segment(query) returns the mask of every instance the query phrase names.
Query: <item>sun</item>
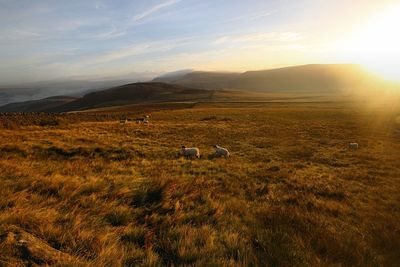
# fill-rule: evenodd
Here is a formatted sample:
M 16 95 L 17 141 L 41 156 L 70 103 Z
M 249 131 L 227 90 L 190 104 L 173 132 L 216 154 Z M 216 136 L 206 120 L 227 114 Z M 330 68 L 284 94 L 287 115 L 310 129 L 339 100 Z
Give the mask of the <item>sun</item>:
M 340 48 L 341 52 L 347 54 L 347 58 L 355 62 L 362 64 L 367 68 L 379 75 L 389 80 L 393 80 L 400 81 L 400 5 L 396 5 L 388 8 L 372 17 L 366 24 L 359 29 L 353 32 L 341 43 Z

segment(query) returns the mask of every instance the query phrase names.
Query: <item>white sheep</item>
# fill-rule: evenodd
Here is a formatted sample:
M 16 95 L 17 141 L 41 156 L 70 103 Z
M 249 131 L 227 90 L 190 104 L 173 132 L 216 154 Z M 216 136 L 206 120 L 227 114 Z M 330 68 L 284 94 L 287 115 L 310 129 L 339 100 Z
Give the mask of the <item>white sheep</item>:
M 352 150 L 357 150 L 359 148 L 359 144 L 357 143 L 349 143 L 348 148 Z
M 199 149 L 195 147 L 191 148 L 187 148 L 184 146 L 182 146 L 181 149 L 182 154 L 186 157 L 195 157 L 200 158 L 200 153 Z
M 127 123 L 128 121 L 128 119 L 126 118 L 122 119 L 120 119 L 120 123 L 123 124 Z
M 224 156 L 226 158 L 230 157 L 230 153 L 229 153 L 228 149 L 221 147 L 217 145 L 214 146 L 215 150 L 215 155 L 218 157 Z
M 151 116 L 147 115 L 146 116 L 138 118 L 136 118 L 136 122 L 140 124 L 141 123 L 143 123 L 148 124 L 149 122 L 149 117 Z

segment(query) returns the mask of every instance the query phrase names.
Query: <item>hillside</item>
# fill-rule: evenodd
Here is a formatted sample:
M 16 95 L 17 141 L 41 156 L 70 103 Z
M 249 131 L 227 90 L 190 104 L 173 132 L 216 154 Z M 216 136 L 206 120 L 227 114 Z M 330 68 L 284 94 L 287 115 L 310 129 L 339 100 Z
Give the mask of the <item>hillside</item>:
M 72 80 L 70 81 L 48 81 L 9 86 L 0 86 L 0 105 L 5 105 L 10 103 L 31 101 L 33 100 L 42 99 L 55 96 L 64 95 L 79 97 L 92 91 L 101 90 L 116 86 L 125 84 L 133 81 L 122 80 L 104 81 L 84 81 Z
M 377 79 L 373 77 L 359 65 L 347 65 L 339 64 L 337 65 L 310 65 L 290 67 L 263 71 L 252 71 L 243 73 L 239 78 L 234 80 L 234 84 L 231 85 L 237 88 L 245 88 L 249 90 L 266 91 L 273 91 L 275 90 L 287 92 L 289 91 L 294 92 L 346 92 L 350 90 L 363 89 L 367 88 L 370 89 L 382 84 Z
M 195 101 L 203 99 L 205 100 L 212 97 L 213 91 L 188 88 L 176 85 L 172 85 L 164 83 L 133 83 L 101 91 L 94 92 L 87 94 L 81 98 L 51 110 L 55 112 L 60 112 L 82 110 L 94 108 L 106 107 L 142 103 L 166 102 L 171 101 L 177 102 L 182 101 Z
M 79 97 L 90 92 L 107 89 L 113 87 L 136 82 L 147 81 L 153 78 L 155 76 L 150 73 L 129 73 L 131 74 L 118 76 L 92 79 L 74 79 L 74 78 L 63 80 L 52 80 L 36 82 L 13 84 L 8 85 L 0 83 L 0 106 L 3 105 L 15 102 L 30 101 L 60 95 L 65 95 Z
M 355 100 L 374 95 L 378 96 L 387 89 L 399 86 L 387 83 L 370 74 L 359 65 L 341 64 L 331 65 L 307 65 L 241 73 L 195 72 L 188 70 L 179 71 L 155 78 L 152 82 L 138 83 L 133 83 L 115 87 L 105 90 L 88 93 L 82 97 L 66 99 L 48 98 L 40 100 L 9 104 L 0 108 L 0 112 L 31 111 L 64 112 L 130 105 L 169 102 L 237 101 L 334 101 L 356 96 Z
M 87 94 L 80 98 L 59 96 L 37 100 L 13 103 L 0 107 L 0 112 L 63 112 L 83 110 L 137 104 L 144 104 L 166 102 L 205 101 L 210 99 L 215 92 L 210 90 L 192 89 L 177 85 L 172 85 L 164 83 L 134 83 L 116 87 L 105 90 L 92 92 Z
M 68 96 L 53 96 L 55 97 L 44 98 L 44 99 L 28 101 L 13 103 L 8 104 L 0 107 L 0 112 L 44 112 L 50 110 L 71 102 L 76 100 L 79 98 Z
M 267 70 L 255 71 L 250 71 L 243 73 L 223 73 L 201 72 L 194 72 L 178 76 L 173 79 L 168 78 L 168 82 L 175 84 L 206 89 L 221 89 L 226 88 L 231 89 L 255 91 L 281 93 L 299 92 L 316 93 L 328 93 L 347 92 L 357 90 L 376 89 L 386 86 L 383 82 L 373 76 L 359 65 L 347 64 L 333 64 L 319 65 L 315 64 L 313 65 L 306 65 Z M 156 78 L 155 81 L 163 81 L 163 78 Z
M 341 100 L 340 98 L 331 94 L 307 94 L 294 92 L 292 93 L 270 93 L 251 91 L 227 90 L 215 90 L 193 89 L 179 85 L 151 82 L 153 83 L 139 83 L 129 84 L 101 91 L 92 92 L 80 98 L 70 97 L 51 97 L 45 99 L 8 104 L 0 108 L 0 112 L 63 112 L 76 111 L 113 112 L 118 111 L 153 110 L 172 109 L 192 106 L 199 102 L 300 102 L 304 101 L 308 102 Z
M 182 75 L 171 76 L 165 77 L 160 77 L 153 79 L 153 82 L 166 82 L 179 85 L 197 88 L 206 89 L 223 89 L 232 87 L 232 81 L 240 76 L 240 73 L 207 72 L 193 71 L 195 72 L 186 73 Z

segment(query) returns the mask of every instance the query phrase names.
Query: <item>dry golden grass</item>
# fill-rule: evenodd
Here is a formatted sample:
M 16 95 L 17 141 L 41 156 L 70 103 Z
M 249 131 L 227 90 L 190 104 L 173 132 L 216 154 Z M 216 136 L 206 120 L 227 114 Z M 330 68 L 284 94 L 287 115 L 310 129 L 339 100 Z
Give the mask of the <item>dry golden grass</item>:
M 398 109 L 374 111 L 343 104 L 315 104 L 256 104 L 243 107 L 238 104 L 226 105 L 200 105 L 192 109 L 153 112 L 150 125 L 139 125 L 134 123 L 120 124 L 115 116 L 80 115 L 40 117 L 44 120 L 56 120 L 58 123 L 20 123 L 21 118 L 2 117 L 3 127 L 0 132 L 0 235 L 18 229 L 25 231 L 52 247 L 73 257 L 74 265 L 121 266 L 150 266 L 173 265 L 220 266 L 395 266 L 400 262 L 400 127 L 396 120 L 400 114 Z M 43 260 L 26 255 L 14 247 L 11 241 L 0 238 L 0 265 L 24 266 L 28 264 L 46 264 Z M 200 160 L 187 160 L 178 155 L 181 144 L 198 146 L 203 154 Z M 233 156 L 229 160 L 213 158 L 211 145 L 216 143 L 229 148 Z M 347 149 L 348 142 L 358 142 L 361 148 L 355 152 Z

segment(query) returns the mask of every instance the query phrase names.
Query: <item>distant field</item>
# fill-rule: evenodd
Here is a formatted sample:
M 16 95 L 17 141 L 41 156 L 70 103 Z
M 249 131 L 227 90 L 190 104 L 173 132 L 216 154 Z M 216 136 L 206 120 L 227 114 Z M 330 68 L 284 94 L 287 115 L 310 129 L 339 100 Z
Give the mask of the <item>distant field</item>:
M 0 266 L 25 266 L 29 264 L 91 265 L 104 266 L 155 266 L 174 265 L 217 266 L 398 266 L 400 259 L 400 112 L 399 106 L 387 106 L 385 111 L 360 104 L 359 103 L 205 103 L 143 107 L 133 106 L 68 115 L 25 114 L 0 116 Z M 202 159 L 188 160 L 179 155 L 180 145 L 200 147 Z M 150 111 L 150 125 L 131 123 L 119 124 L 119 117 L 127 114 L 132 118 Z M 229 160 L 213 158 L 214 143 L 229 148 L 232 156 Z M 347 148 L 348 142 L 359 142 L 359 150 L 352 151 Z

